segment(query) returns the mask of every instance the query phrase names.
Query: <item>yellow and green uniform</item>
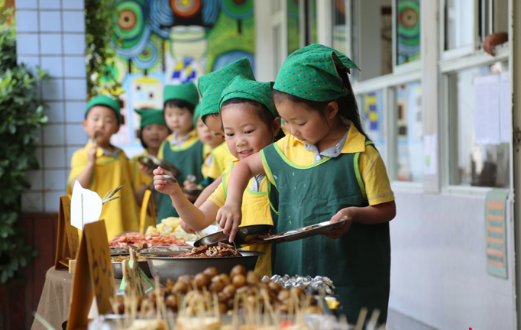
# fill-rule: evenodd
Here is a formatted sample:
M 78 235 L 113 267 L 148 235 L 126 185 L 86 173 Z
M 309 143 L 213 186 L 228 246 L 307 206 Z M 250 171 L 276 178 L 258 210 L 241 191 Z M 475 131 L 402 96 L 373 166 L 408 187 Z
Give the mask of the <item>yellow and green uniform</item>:
M 91 182 L 88 187 L 83 187 L 96 192 L 102 197 L 110 190 L 122 185 L 123 186 L 118 193 L 121 197 L 104 205 L 101 213 L 100 218 L 105 220 L 106 227 L 109 240 L 123 232 L 138 230 L 138 211 L 132 184 L 133 178 L 132 171 L 129 160 L 122 150 L 116 149 L 114 156 L 108 154 L 102 149 L 98 147 L 96 154 L 96 162 L 94 171 Z M 88 162 L 88 157 L 87 152 L 93 146 L 90 142 L 82 149 L 78 150 L 73 154 L 71 162 L 71 171 L 67 185 L 67 193 L 72 197 L 72 191 L 70 187 L 71 182 L 77 178 L 85 168 Z
M 158 158 L 166 161 L 178 168 L 181 172 L 181 176 L 176 179 L 181 185 L 189 175 L 195 175 L 197 184 L 204 179 L 201 170 L 205 154 L 204 146 L 198 138 L 196 129 L 193 129 L 180 145 L 175 144 L 174 134 L 171 134 L 162 144 L 158 153 Z M 172 204 L 171 198 L 167 195 L 161 193 L 159 200 L 157 220 L 158 222 L 167 217 L 177 217 L 179 216 Z
M 236 159 L 231 153 L 226 143 L 225 142 L 220 145 L 211 151 L 210 157 L 212 157 L 211 162 L 208 167 L 207 174 L 206 176 L 211 178 L 215 180 L 219 177 L 230 164 L 232 162 L 236 160 Z
M 272 188 L 271 184 L 264 175 L 259 182 L 254 183 L 255 178 L 251 179 L 243 195 L 242 210 L 242 219 L 241 226 L 264 224 L 271 225 L 273 224 L 271 208 L 269 199 L 269 195 Z M 272 276 L 271 244 L 253 244 L 244 249 L 253 251 L 264 252 L 265 254 L 259 258 L 255 267 L 255 271 L 260 278 L 265 275 Z M 208 199 L 220 208 L 223 206 L 227 195 L 227 187 L 229 179 L 229 175 L 234 165 L 239 161 L 233 161 L 222 174 L 223 180 L 219 186 Z
M 272 201 L 279 213 L 275 231 L 283 232 L 329 220 L 340 210 L 352 206 L 361 207 L 394 201 L 394 197 L 383 162 L 377 151 L 356 128 L 351 122 L 347 121 L 349 128 L 343 147 L 338 150 L 338 155 L 331 157 L 317 155 L 291 134 L 260 151 L 264 168 L 269 180 L 278 190 L 277 201 Z M 322 235 L 277 245 L 273 249 L 274 273 L 281 274 L 317 275 L 328 276 L 333 280 L 348 319 L 356 320 L 362 307 L 366 307 L 370 310 L 379 309 L 382 313 L 381 321 L 386 319 L 390 285 L 390 247 L 389 224 L 385 223 L 373 225 L 352 223 L 349 231 L 338 239 L 334 240 Z

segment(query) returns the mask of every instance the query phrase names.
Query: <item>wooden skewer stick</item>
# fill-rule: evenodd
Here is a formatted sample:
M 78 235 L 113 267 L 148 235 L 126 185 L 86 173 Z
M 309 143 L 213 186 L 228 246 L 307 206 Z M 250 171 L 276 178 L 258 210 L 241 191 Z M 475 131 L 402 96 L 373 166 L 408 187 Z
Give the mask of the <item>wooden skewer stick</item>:
M 373 330 L 376 328 L 376 324 L 379 316 L 380 315 L 380 311 L 378 309 L 374 309 L 376 310 L 373 310 L 369 323 L 369 327 L 368 330 Z
M 365 320 L 368 312 L 367 308 L 363 307 L 360 312 L 359 315 L 357 323 L 355 327 L 355 330 L 362 330 L 364 325 Z

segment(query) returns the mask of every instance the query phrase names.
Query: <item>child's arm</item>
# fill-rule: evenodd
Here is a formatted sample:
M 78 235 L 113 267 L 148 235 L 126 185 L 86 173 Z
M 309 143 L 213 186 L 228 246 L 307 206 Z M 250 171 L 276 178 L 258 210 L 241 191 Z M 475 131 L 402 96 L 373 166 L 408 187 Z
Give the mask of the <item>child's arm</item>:
M 338 222 L 341 218 L 348 217 L 352 219 L 346 222 L 342 228 L 328 232 L 326 236 L 330 238 L 336 239 L 349 231 L 352 222 L 355 222 L 370 225 L 383 223 L 391 221 L 396 216 L 396 206 L 394 201 L 385 203 L 363 207 L 350 207 L 340 210 L 331 218 L 330 222 L 333 223 Z
M 213 182 L 203 190 L 197 199 L 194 204 L 194 206 L 199 207 L 206 201 L 222 182 L 222 175 L 221 175 Z
M 195 207 L 185 196 L 177 182 L 175 184 L 164 179 L 162 175 L 167 172 L 160 167 L 158 167 L 154 172 L 154 183 L 156 191 L 169 195 L 172 200 L 173 205 L 184 222 L 193 230 L 201 230 L 205 228 L 215 221 L 215 218 L 219 207 L 210 201 L 204 203 L 200 208 Z
M 227 188 L 227 198 L 224 206 L 218 211 L 216 221 L 218 222 L 224 233 L 230 233 L 229 241 L 233 242 L 238 228 L 241 222 L 242 213 L 241 210 L 243 193 L 247 186 L 250 179 L 255 176 L 264 173 L 261 155 L 259 152 L 242 160 L 235 165 L 230 175 Z
M 92 147 L 88 150 L 87 154 L 88 156 L 88 160 L 87 164 L 81 173 L 76 179 L 71 181 L 70 187 L 72 193 L 74 185 L 78 180 L 82 187 L 89 187 L 91 183 L 95 167 L 96 161 L 96 157 L 97 145 L 95 142 Z

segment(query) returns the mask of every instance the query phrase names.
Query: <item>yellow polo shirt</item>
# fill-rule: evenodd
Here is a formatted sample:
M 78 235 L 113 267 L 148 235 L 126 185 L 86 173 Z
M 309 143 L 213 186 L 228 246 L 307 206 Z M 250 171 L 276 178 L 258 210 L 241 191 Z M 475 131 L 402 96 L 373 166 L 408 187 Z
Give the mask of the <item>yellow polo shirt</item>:
M 241 226 L 264 224 L 272 225 L 273 223 L 270 210 L 268 186 L 268 182 L 265 175 L 261 181 L 258 188 L 258 192 L 252 191 L 253 177 L 249 182 L 248 187 L 243 196 L 242 213 L 242 221 Z M 243 250 L 265 252 L 258 259 L 254 270 L 258 276 L 262 277 L 265 275 L 271 276 L 271 244 L 252 244 Z M 228 184 L 232 166 L 239 161 L 235 161 L 227 167 L 223 173 L 223 180 L 216 190 L 212 194 L 208 199 L 220 208 L 223 206 L 226 198 L 226 188 Z
M 237 160 L 231 153 L 226 143 L 224 142 L 219 146 L 214 149 L 211 153 L 212 157 L 212 161 L 208 169 L 207 176 L 213 179 L 218 179 L 224 171 L 229 165 L 233 161 Z
M 204 143 L 203 147 L 203 151 L 205 158 L 204 156 L 205 159 L 201 168 L 201 172 L 204 178 L 208 177 L 208 173 L 210 168 L 211 163 L 212 165 L 213 156 L 211 153 L 213 149 L 210 145 Z
M 352 122 L 348 121 L 350 123 L 350 127 L 346 141 L 340 153 L 360 153 L 359 160 L 359 169 L 365 188 L 369 204 L 370 206 L 393 201 L 395 199 L 386 170 L 385 165 L 379 153 L 373 145 L 365 146 L 365 136 L 359 132 Z M 284 154 L 289 161 L 301 166 L 307 166 L 313 164 L 316 156 L 314 152 L 306 149 L 304 143 L 289 133 L 286 137 L 276 142 L 278 147 Z M 273 183 L 274 179 L 268 176 L 268 179 Z
M 135 198 L 132 184 L 133 178 L 132 171 L 129 160 L 123 151 L 119 150 L 115 158 L 105 154 L 101 148 L 97 148 L 96 157 L 97 157 L 93 176 L 90 185 L 86 188 L 97 193 L 102 197 L 109 191 L 121 185 L 124 187 L 115 195 L 120 195 L 121 197 L 103 205 L 102 212 L 99 218 L 105 220 L 107 235 L 109 240 L 124 232 L 138 230 L 139 222 L 138 210 Z M 73 154 L 71 162 L 71 172 L 67 184 L 67 191 L 69 196 L 72 196 L 72 191 L 70 186 L 71 182 L 79 176 L 85 168 L 88 162 L 87 152 L 92 147 L 92 143 L 87 143 L 85 148 L 78 150 Z

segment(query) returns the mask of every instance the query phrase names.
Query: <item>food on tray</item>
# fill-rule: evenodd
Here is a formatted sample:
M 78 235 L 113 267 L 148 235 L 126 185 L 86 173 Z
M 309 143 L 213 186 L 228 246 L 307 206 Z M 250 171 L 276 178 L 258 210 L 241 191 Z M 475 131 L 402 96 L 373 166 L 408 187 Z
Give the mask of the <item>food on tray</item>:
M 165 235 L 173 234 L 179 239 L 186 241 L 193 241 L 197 240 L 197 235 L 188 233 L 182 229 L 181 225 L 180 227 L 181 218 L 177 217 L 169 217 L 162 220 L 156 227 L 150 226 L 146 229 L 146 234 L 157 234 L 157 233 Z
M 177 330 L 198 330 L 202 329 L 207 330 L 217 330 L 221 329 L 221 321 L 216 317 L 199 317 L 195 318 L 191 317 L 177 317 Z
M 327 277 L 320 276 L 316 276 L 313 278 L 309 275 L 305 277 L 296 275 L 291 277 L 287 274 L 283 276 L 277 275 L 273 275 L 270 280 L 269 276 L 264 276 L 262 280 L 265 281 L 269 280 L 273 281 L 277 283 L 283 287 L 289 290 L 293 288 L 300 288 L 308 294 L 318 294 L 322 291 L 326 295 L 332 295 L 335 289 L 335 287 L 332 280 Z
M 135 232 L 131 232 L 118 237 L 113 238 L 109 243 L 109 246 L 114 247 L 126 247 L 132 245 L 138 247 L 143 247 L 145 243 L 149 246 L 168 246 L 172 245 L 183 246 L 188 246 L 183 239 L 178 239 L 174 234 L 166 235 L 162 235 L 158 233 L 147 234 L 147 235 L 141 233 Z
M 196 258 L 231 257 L 241 257 L 241 255 L 236 251 L 234 247 L 223 243 L 219 242 L 217 246 L 212 246 L 204 245 L 178 255 L 174 255 L 168 256 L 174 258 Z
M 268 278 L 261 281 L 253 271 L 247 271 L 242 265 L 236 265 L 229 274 L 219 274 L 216 268 L 211 267 L 194 276 L 182 275 L 176 281 L 168 280 L 165 287 L 157 290 L 153 290 L 146 294 L 144 298 L 136 298 L 137 313 L 147 315 L 156 315 L 157 293 L 168 309 L 183 316 L 193 316 L 198 314 L 196 308 L 200 301 L 208 302 L 215 302 L 215 309 L 221 314 L 231 313 L 236 307 L 240 313 L 254 306 L 261 311 L 283 314 L 294 313 L 297 304 L 301 306 L 300 310 L 307 313 L 323 313 L 314 295 L 307 295 L 303 289 L 296 287 L 289 290 Z M 114 302 L 113 309 L 116 314 L 123 314 L 125 310 L 125 304 L 132 304 L 131 298 L 118 296 Z
M 110 249 L 111 255 L 128 254 L 129 254 L 129 247 L 110 247 Z

